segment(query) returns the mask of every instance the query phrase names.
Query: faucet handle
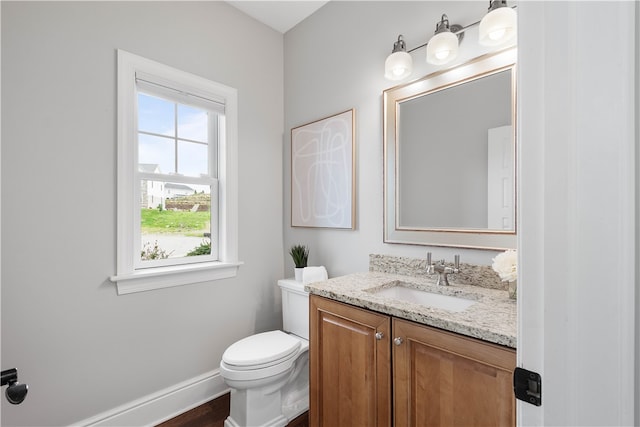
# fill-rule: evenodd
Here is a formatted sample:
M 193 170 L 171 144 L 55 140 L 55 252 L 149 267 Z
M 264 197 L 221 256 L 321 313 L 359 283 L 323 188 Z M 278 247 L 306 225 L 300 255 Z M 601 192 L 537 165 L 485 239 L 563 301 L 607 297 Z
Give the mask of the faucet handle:
M 431 274 L 434 273 L 434 265 L 432 262 L 432 254 L 431 252 L 427 252 L 426 271 L 427 274 Z
M 454 267 L 455 269 L 459 269 L 460 261 L 460 256 L 461 255 L 458 254 L 454 255 Z

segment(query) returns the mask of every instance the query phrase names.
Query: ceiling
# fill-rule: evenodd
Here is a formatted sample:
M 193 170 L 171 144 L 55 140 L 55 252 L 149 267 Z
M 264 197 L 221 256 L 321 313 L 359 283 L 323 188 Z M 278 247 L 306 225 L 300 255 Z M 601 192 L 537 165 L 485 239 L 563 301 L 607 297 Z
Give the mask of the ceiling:
M 250 1 L 240 0 L 227 0 L 226 2 L 259 21 L 278 31 L 283 34 L 327 3 L 329 1 L 303 0 L 293 0 L 283 1 L 261 0 Z

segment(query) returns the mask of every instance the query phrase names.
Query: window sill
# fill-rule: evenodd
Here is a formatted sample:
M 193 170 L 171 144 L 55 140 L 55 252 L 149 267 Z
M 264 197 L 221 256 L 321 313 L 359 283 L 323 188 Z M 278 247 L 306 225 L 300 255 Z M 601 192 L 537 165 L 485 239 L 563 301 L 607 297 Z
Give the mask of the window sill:
M 135 271 L 134 273 L 111 276 L 110 280 L 116 284 L 118 295 L 140 292 L 215 280 L 220 280 L 237 276 L 237 271 L 242 262 L 207 262 L 204 263 L 164 267 L 158 267 Z

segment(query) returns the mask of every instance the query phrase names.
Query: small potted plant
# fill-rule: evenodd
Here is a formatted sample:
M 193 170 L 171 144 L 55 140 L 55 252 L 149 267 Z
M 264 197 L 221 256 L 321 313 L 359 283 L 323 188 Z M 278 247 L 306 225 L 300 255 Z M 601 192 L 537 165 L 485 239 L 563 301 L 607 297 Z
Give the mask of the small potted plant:
M 307 266 L 309 250 L 305 245 L 295 245 L 291 247 L 289 254 L 291 255 L 295 265 L 295 279 L 298 281 L 302 281 L 302 274 L 303 268 Z

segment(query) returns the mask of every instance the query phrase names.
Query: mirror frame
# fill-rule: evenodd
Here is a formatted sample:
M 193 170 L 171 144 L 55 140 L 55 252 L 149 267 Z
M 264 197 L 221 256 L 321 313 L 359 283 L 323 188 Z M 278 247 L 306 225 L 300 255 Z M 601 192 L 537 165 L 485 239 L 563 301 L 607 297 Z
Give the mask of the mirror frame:
M 383 95 L 383 151 L 384 163 L 383 167 L 384 181 L 384 243 L 392 243 L 497 250 L 514 249 L 517 243 L 517 161 L 516 70 L 517 48 L 513 47 L 496 53 L 484 55 L 453 68 L 432 73 L 418 80 L 384 90 Z M 403 101 L 464 83 L 505 70 L 511 70 L 512 98 L 512 123 L 514 131 L 514 230 L 504 230 L 439 228 L 417 228 L 399 227 L 397 218 L 398 200 L 396 199 L 398 138 L 397 122 L 398 104 Z

